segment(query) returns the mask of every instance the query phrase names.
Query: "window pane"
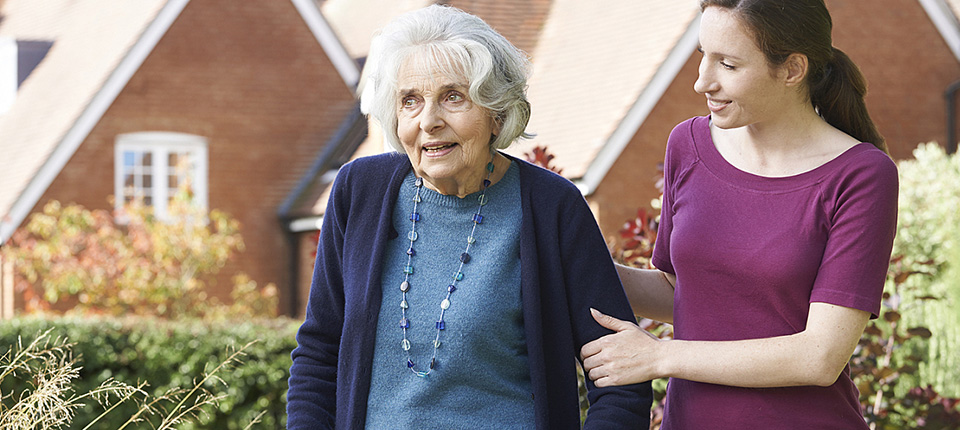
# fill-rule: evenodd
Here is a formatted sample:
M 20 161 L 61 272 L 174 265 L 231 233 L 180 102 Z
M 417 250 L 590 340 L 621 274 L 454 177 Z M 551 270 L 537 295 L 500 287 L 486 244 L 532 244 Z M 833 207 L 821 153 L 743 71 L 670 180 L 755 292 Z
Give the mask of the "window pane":
M 123 164 L 125 168 L 130 167 L 135 165 L 135 161 L 136 153 L 131 151 L 125 151 L 123 154 Z
M 147 174 L 143 174 L 145 175 L 142 175 L 142 186 L 144 189 L 148 189 L 152 187 L 152 175 Z
M 147 152 L 143 154 L 142 162 L 141 164 L 145 167 L 153 166 L 152 165 L 152 154 L 151 152 Z
M 177 175 L 169 175 L 168 178 L 168 187 L 172 189 L 176 189 L 177 188 L 180 181 L 179 180 L 179 176 Z
M 125 189 L 129 187 L 134 187 L 135 185 L 135 178 L 133 174 L 126 174 L 124 177 L 124 181 L 123 185 Z

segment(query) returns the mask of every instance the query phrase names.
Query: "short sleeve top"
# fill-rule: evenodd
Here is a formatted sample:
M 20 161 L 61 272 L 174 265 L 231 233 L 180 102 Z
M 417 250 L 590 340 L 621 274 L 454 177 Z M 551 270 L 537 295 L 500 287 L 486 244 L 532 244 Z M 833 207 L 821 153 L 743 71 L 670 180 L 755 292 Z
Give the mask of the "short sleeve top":
M 696 117 L 677 125 L 669 138 L 664 168 L 665 180 L 664 199 L 653 265 L 677 276 L 674 309 L 676 339 L 717 341 L 772 337 L 792 334 L 804 330 L 810 302 L 821 302 L 862 310 L 877 317 L 896 228 L 898 178 L 895 164 L 885 153 L 868 143 L 861 143 L 815 169 L 789 177 L 763 177 L 739 170 L 724 159 L 711 140 L 709 117 Z M 729 419 L 730 428 L 783 428 L 784 423 L 796 423 L 796 428 L 857 428 L 864 425 L 856 393 L 847 368 L 833 387 L 804 387 L 765 389 L 747 389 L 673 380 L 668 391 L 666 428 L 713 428 Z M 758 425 L 758 415 L 742 414 L 744 406 L 769 411 L 775 419 L 769 426 Z

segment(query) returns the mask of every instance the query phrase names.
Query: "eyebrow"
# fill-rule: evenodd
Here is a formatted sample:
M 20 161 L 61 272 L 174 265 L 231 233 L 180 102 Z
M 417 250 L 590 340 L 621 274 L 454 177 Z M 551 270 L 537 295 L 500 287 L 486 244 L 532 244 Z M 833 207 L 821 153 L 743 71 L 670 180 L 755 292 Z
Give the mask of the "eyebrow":
M 721 57 L 725 59 L 729 59 L 737 61 L 742 61 L 742 58 L 733 55 L 727 54 L 721 52 L 717 52 L 715 53 L 711 53 L 711 55 L 717 56 Z M 706 55 L 701 45 L 697 44 L 697 51 L 701 53 L 702 54 Z
M 459 90 L 464 89 L 469 87 L 463 84 L 457 83 L 450 83 L 452 84 L 447 84 L 441 87 L 439 92 L 444 93 L 450 90 Z M 398 94 L 402 97 L 417 93 L 421 90 L 413 88 L 403 88 L 398 91 Z

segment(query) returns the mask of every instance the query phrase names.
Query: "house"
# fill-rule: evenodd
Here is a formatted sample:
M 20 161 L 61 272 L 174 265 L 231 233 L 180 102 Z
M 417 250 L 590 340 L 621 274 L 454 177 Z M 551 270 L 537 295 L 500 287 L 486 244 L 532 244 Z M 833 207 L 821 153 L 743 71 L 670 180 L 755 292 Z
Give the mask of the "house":
M 226 212 L 240 221 L 246 248 L 224 270 L 209 293 L 225 297 L 232 285 L 227 274 L 243 270 L 261 285 L 273 282 L 280 286 L 283 313 L 297 307 L 292 291 L 296 258 L 291 237 L 278 218 L 278 210 L 345 123 L 356 117 L 355 87 L 360 69 L 339 43 L 313 0 L 144 0 L 119 2 L 108 0 L 5 0 L 0 8 L 0 62 L 0 192 L 0 244 L 50 200 L 81 204 L 87 208 L 111 209 L 107 196 L 129 197 L 132 192 L 142 193 L 162 214 L 169 189 L 189 175 L 198 202 Z M 12 291 L 12 263 L 0 262 L 0 286 L 3 315 L 11 315 L 19 299 Z M 176 158 L 189 160 L 187 171 L 173 169 Z M 9 66 L 19 63 L 25 67 L 11 73 Z

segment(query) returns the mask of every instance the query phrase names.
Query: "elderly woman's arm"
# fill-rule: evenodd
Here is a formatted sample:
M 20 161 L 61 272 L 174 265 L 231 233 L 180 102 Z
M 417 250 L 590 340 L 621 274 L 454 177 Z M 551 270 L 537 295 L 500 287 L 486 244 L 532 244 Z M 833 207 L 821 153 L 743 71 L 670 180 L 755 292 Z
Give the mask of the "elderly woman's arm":
M 570 298 L 571 320 L 577 345 L 581 346 L 611 332 L 594 321 L 590 313 L 591 308 L 603 309 L 612 315 L 617 315 L 621 318 L 633 320 L 633 313 L 622 288 L 609 251 L 591 211 L 580 195 L 568 199 L 569 206 L 562 211 L 568 222 L 561 223 L 560 250 L 565 281 Z M 588 396 L 591 405 L 583 429 L 600 428 L 648 428 L 652 391 L 649 381 L 639 381 L 635 384 L 622 387 L 600 387 L 587 380 Z
M 343 225 L 346 216 L 337 211 L 333 201 L 342 200 L 336 184 L 328 204 L 320 234 L 315 265 L 304 322 L 297 333 L 298 346 L 292 353 L 293 363 L 290 370 L 289 389 L 287 396 L 288 429 L 331 429 L 335 428 L 336 410 L 337 373 L 340 341 L 344 318 L 344 302 L 342 269 Z

